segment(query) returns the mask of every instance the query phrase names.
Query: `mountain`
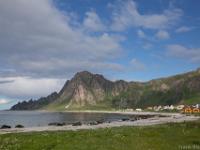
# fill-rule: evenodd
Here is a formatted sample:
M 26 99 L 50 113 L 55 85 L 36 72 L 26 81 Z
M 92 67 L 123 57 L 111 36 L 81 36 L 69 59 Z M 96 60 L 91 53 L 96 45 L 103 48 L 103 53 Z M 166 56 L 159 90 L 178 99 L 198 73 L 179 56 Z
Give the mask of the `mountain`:
M 34 110 L 39 109 L 43 106 L 47 105 L 54 101 L 58 98 L 58 94 L 59 93 L 55 92 L 46 97 L 41 97 L 40 99 L 36 100 L 35 101 L 31 99 L 32 100 L 20 102 L 15 105 L 11 107 L 11 110 Z
M 100 109 L 123 108 L 129 108 L 144 107 L 156 105 L 184 104 L 200 103 L 200 69 L 190 72 L 186 73 L 165 78 L 156 79 L 146 82 L 128 82 L 121 80 L 115 81 L 115 82 L 107 80 L 104 76 L 97 74 L 93 74 L 87 71 L 79 72 L 70 80 L 67 81 L 64 86 L 59 93 L 54 92 L 50 95 L 46 97 L 41 98 L 37 100 L 31 100 L 22 102 L 15 105 L 10 110 L 35 110 L 37 109 L 54 110 L 85 109 Z

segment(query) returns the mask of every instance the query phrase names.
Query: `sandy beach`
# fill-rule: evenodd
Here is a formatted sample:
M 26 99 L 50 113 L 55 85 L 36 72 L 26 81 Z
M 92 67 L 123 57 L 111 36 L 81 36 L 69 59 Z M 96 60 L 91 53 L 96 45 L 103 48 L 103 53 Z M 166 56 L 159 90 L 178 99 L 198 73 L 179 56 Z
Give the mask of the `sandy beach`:
M 200 117 L 189 115 L 182 114 L 176 113 L 166 113 L 146 112 L 113 112 L 103 111 L 105 113 L 117 113 L 122 114 L 141 115 L 157 115 L 157 116 L 151 118 L 143 119 L 133 121 L 129 120 L 125 121 L 118 120 L 120 121 L 114 121 L 109 123 L 107 122 L 100 124 L 95 125 L 83 124 L 80 126 L 64 125 L 66 126 L 44 126 L 36 127 L 18 128 L 4 129 L 0 129 L 0 134 L 12 133 L 31 132 L 51 131 L 63 131 L 72 130 L 74 131 L 84 129 L 91 129 L 108 128 L 124 126 L 147 126 L 160 124 L 180 122 L 189 121 L 194 121 L 200 119 Z M 102 113 L 102 111 L 84 111 L 89 113 L 93 112 L 98 113 L 96 112 Z M 159 117 L 158 115 L 164 116 L 166 117 Z

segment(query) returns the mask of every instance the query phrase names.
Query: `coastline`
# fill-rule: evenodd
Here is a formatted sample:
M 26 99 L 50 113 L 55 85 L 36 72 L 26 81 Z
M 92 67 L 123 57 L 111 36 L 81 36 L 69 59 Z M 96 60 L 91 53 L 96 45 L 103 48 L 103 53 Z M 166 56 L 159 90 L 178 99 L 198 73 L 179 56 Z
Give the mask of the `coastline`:
M 118 127 L 125 126 L 148 126 L 161 124 L 170 123 L 177 123 L 187 121 L 194 121 L 200 119 L 200 117 L 198 116 L 187 115 L 178 113 L 167 113 L 147 112 L 123 112 L 99 111 L 81 111 L 82 112 L 87 113 L 112 113 L 121 114 L 140 115 L 156 115 L 155 117 L 133 121 L 127 120 L 129 121 L 113 121 L 109 123 L 106 122 L 101 124 L 93 125 L 84 124 L 80 126 L 64 125 L 66 126 L 46 126 L 34 127 L 18 128 L 4 129 L 0 129 L 0 134 L 15 133 L 30 132 L 34 132 L 53 131 L 65 131 L 72 130 L 72 131 L 93 129 L 106 128 Z M 75 113 L 81 113 L 78 111 L 69 111 Z M 159 117 L 158 115 L 165 116 L 166 117 Z
M 145 111 L 140 111 L 142 112 L 134 111 L 128 111 L 112 110 L 68 110 L 62 111 L 46 110 L 34 110 L 32 111 L 41 112 L 51 112 L 66 113 L 103 113 L 114 114 L 135 115 L 163 115 L 167 116 L 176 115 L 182 114 L 181 113 L 175 112 L 161 112 Z M 13 110 L 8 110 L 11 111 Z

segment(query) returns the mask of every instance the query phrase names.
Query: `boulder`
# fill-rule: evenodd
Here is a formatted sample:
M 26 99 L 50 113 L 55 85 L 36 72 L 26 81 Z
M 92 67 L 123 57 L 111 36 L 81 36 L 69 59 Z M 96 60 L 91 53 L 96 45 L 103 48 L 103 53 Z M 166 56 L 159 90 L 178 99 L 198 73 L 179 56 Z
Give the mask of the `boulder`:
M 83 124 L 80 122 L 76 122 L 71 124 L 73 125 L 71 126 L 81 126 Z
M 62 126 L 67 125 L 65 123 L 53 122 L 48 124 L 50 126 Z
M 91 122 L 90 121 L 89 125 L 97 125 L 99 124 L 95 121 Z
M 24 128 L 24 126 L 19 124 L 14 127 L 16 128 Z
M 122 118 L 121 121 L 129 121 L 131 119 L 127 118 Z
M 105 122 L 105 120 L 103 119 L 95 121 L 99 124 L 101 124 Z
M 8 125 L 2 125 L 0 129 L 8 129 L 12 127 Z

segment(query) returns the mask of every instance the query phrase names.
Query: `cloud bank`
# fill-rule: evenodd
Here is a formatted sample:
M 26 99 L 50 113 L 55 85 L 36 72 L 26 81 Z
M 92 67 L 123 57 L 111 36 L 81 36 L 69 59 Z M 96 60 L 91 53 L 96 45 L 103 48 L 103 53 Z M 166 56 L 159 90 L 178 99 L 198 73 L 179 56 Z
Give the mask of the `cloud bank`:
M 71 25 L 70 22 L 74 21 L 68 13 L 63 14 L 55 8 L 51 0 L 8 0 L 4 1 L 0 1 L 0 47 L 1 51 L 0 60 L 0 64 L 9 68 L 14 68 L 16 74 L 27 76 L 35 76 L 42 77 L 53 76 L 53 77 L 65 75 L 69 72 L 75 72 L 85 69 L 92 70 L 105 68 L 115 70 L 118 64 L 110 63 L 110 60 L 116 58 L 121 51 L 121 47 L 118 39 L 115 38 L 107 33 L 103 33 L 97 36 L 93 36 L 84 32 L 84 31 Z M 100 19 L 94 12 L 87 12 L 84 25 L 92 30 L 100 30 L 103 26 L 98 26 Z M 96 68 L 92 67 L 96 64 Z
M 170 56 L 178 58 L 185 59 L 188 61 L 195 62 L 200 62 L 200 48 L 192 48 L 186 47 L 182 45 L 176 44 L 172 44 L 174 45 L 168 45 L 167 48 L 167 54 Z
M 125 2 L 119 2 L 119 3 L 116 7 L 114 4 L 114 8 L 115 10 L 113 14 L 113 20 L 112 29 L 117 31 L 121 31 L 131 27 L 141 27 L 149 29 L 165 29 L 170 27 L 177 23 L 178 19 L 179 20 L 183 13 L 181 9 L 174 8 L 170 8 L 165 10 L 161 13 L 144 14 L 140 13 L 137 7 L 137 4 L 133 1 L 129 0 Z

